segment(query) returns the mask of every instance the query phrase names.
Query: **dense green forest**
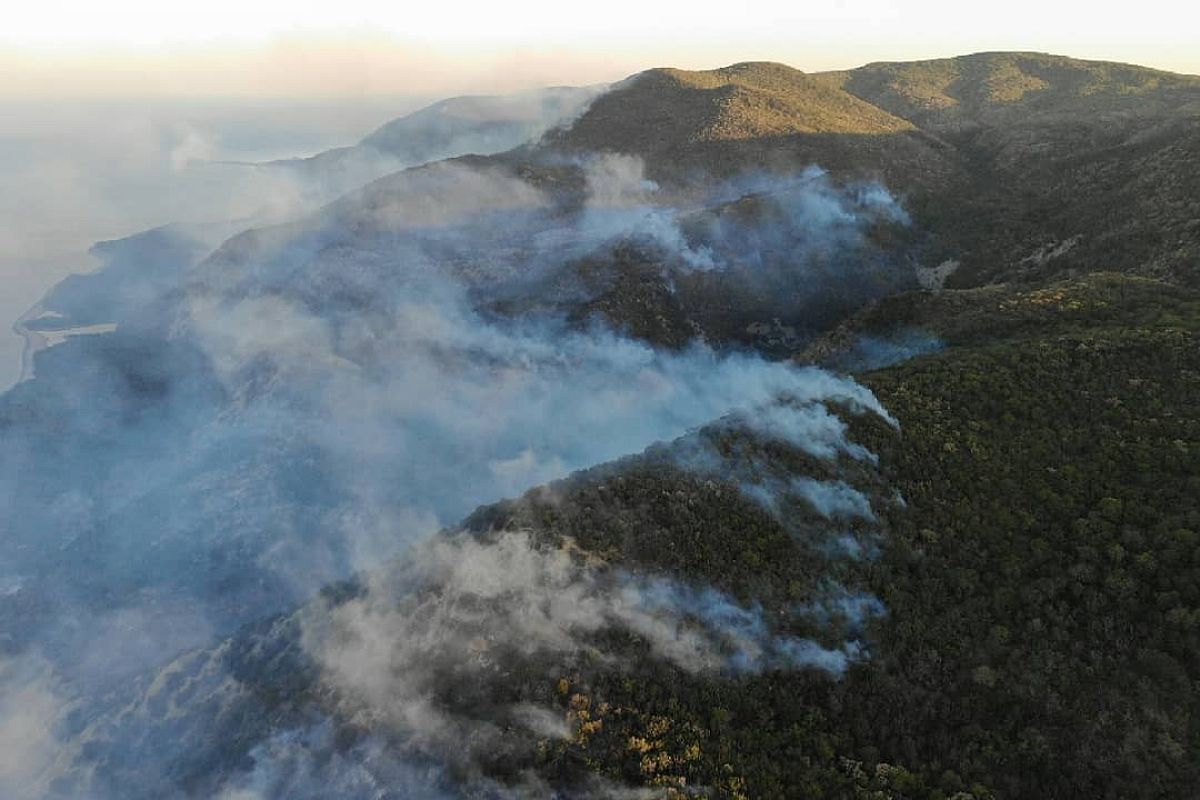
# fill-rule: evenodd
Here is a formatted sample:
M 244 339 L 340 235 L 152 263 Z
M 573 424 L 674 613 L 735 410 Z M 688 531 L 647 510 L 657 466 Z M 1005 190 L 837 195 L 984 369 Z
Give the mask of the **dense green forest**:
M 851 327 L 879 332 L 922 324 L 946 337 L 948 349 L 862 376 L 902 424 L 899 432 L 872 416 L 851 417 L 855 435 L 880 455 L 878 486 L 900 490 L 905 503 L 876 502 L 883 530 L 878 558 L 837 562 L 840 580 L 868 588 L 885 602 L 888 613 L 869 624 L 870 655 L 839 680 L 811 669 L 712 680 L 642 658 L 632 641 L 625 669 L 577 663 L 529 690 L 545 700 L 556 698 L 574 726 L 571 742 L 545 742 L 538 768 L 567 782 L 589 772 L 676 791 L 705 786 L 723 797 L 1188 797 L 1200 774 L 1197 684 L 1200 674 L 1200 297 L 1155 281 L 1101 275 L 1038 290 L 1002 288 L 897 297 L 866 312 Z M 609 560 L 698 578 L 776 610 L 806 591 L 821 569 L 803 536 L 720 482 L 690 475 L 651 453 L 478 512 L 469 524 L 479 529 L 533 528 L 548 540 L 566 537 Z M 759 452 L 767 462 L 791 456 Z

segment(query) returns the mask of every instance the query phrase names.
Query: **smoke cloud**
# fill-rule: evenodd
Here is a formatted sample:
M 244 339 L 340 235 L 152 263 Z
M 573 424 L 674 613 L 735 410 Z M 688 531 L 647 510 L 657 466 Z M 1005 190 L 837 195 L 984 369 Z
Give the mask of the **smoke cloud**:
M 0 658 L 0 723 L 0 795 L 15 800 L 33 800 L 47 796 L 56 768 L 66 758 L 66 746 L 58 739 L 58 728 L 69 707 L 63 696 L 52 666 L 33 653 L 17 658 Z
M 409 550 L 393 569 L 372 576 L 360 597 L 329 607 L 315 607 L 305 618 L 303 642 L 321 669 L 322 681 L 339 699 L 339 714 L 370 730 L 385 731 L 414 759 L 452 765 L 454 772 L 480 779 L 479 764 L 497 753 L 530 751 L 540 739 L 568 739 L 574 731 L 561 708 L 539 707 L 524 701 L 496 705 L 513 674 L 528 674 L 549 682 L 548 664 L 562 671 L 583 663 L 621 670 L 632 653 L 606 650 L 604 632 L 623 631 L 634 638 L 634 648 L 688 672 L 730 676 L 770 669 L 816 669 L 838 677 L 863 651 L 857 639 L 832 647 L 775 629 L 760 607 L 743 605 L 711 587 L 695 587 L 667 577 L 633 574 L 595 561 L 569 546 L 539 546 L 523 532 L 508 532 L 488 541 L 466 536 L 433 539 Z M 829 607 L 856 615 L 859 634 L 866 610 L 877 611 L 870 599 L 842 594 Z M 812 609 L 800 609 L 797 616 L 819 617 Z M 821 607 L 821 624 L 833 618 Z
M 480 754 L 570 735 L 570 722 L 546 704 L 494 700 L 506 663 L 621 659 L 602 643 L 614 633 L 674 669 L 724 678 L 769 670 L 815 669 L 835 679 L 867 652 L 860 633 L 807 636 L 818 617 L 801 607 L 783 621 L 706 585 L 596 562 L 564 542 L 549 546 L 520 531 L 486 538 L 436 534 L 478 506 L 682 436 L 678 464 L 733 480 L 788 522 L 830 521 L 829 539 L 875 526 L 874 455 L 849 439 L 842 413 L 888 415 L 873 395 L 851 379 L 764 358 L 744 348 L 746 320 L 704 315 L 726 286 L 777 302 L 772 286 L 790 286 L 782 301 L 799 317 L 836 286 L 855 299 L 912 277 L 870 240 L 875 227 L 907 224 L 902 210 L 880 186 L 840 187 L 818 169 L 782 180 L 753 175 L 699 196 L 652 184 L 638 160 L 611 154 L 579 159 L 465 158 L 389 175 L 296 220 L 232 235 L 226 226 L 174 226 L 103 246 L 104 270 L 60 285 L 24 326 L 45 339 L 31 378 L 0 397 L 0 622 L 7 652 L 46 660 L 45 681 L 6 661 L 1 676 L 0 735 L 19 757 L 0 762 L 0 789 L 47 794 L 46 774 L 69 761 L 68 794 L 170 796 L 200 786 L 228 797 L 318 797 L 320 784 L 344 796 L 372 796 L 379 785 L 415 796 L 453 796 L 463 780 L 487 784 Z M 298 611 L 300 661 L 314 668 L 325 705 L 311 716 L 255 732 L 237 764 L 216 763 L 204 780 L 178 766 L 221 757 L 209 738 L 234 718 L 266 715 L 235 663 L 231 632 L 307 603 L 323 587 L 366 569 L 362 592 L 341 602 L 318 600 Z M 721 427 L 796 449 L 820 463 L 813 477 L 792 475 L 750 451 L 720 452 L 696 429 L 724 417 Z M 212 149 L 203 135 L 190 131 L 165 153 L 179 170 Z M 875 613 L 866 599 L 842 602 L 832 624 Z M 656 340 L 663 311 L 642 290 L 671 305 L 673 339 Z M 474 710 L 446 698 L 450 687 L 477 686 Z M 345 721 L 370 733 L 346 743 Z

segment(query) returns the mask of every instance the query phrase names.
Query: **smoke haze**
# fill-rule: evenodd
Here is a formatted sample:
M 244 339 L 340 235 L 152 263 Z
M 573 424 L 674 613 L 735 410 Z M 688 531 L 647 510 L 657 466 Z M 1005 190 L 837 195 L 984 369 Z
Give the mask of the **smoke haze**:
M 314 153 L 332 146 L 352 144 L 380 123 L 420 104 L 420 98 L 378 98 L 335 102 L 305 101 L 78 101 L 10 100 L 5 102 L 5 123 L 0 134 L 0 166 L 5 172 L 5 191 L 0 194 L 0 278 L 6 290 L 0 295 L 0 387 L 10 386 L 19 376 L 23 341 L 7 332 L 9 327 L 60 279 L 73 272 L 86 272 L 103 264 L 87 252 L 93 243 L 169 223 L 204 223 L 243 219 L 271 210 L 286 214 L 297 191 L 285 180 L 249 170 L 204 163 L 223 160 L 254 161 Z
M 447 681 L 476 681 L 496 690 L 506 662 L 591 659 L 618 664 L 629 653 L 603 644 L 610 635 L 630 637 L 644 655 L 685 672 L 728 676 L 808 668 L 835 680 L 868 652 L 860 628 L 883 611 L 876 600 L 831 580 L 786 619 L 768 618 L 756 603 L 672 576 L 613 567 L 522 531 L 483 536 L 438 533 L 480 506 L 667 441 L 678 467 L 729 482 L 794 530 L 800 547 L 867 550 L 878 535 L 876 457 L 848 437 L 847 417 L 870 414 L 896 425 L 872 393 L 848 378 L 759 356 L 744 346 L 764 313 L 792 331 L 819 330 L 821 315 L 913 283 L 911 263 L 876 246 L 873 231 L 910 224 L 902 206 L 879 184 L 841 186 L 816 167 L 795 176 L 746 175 L 696 194 L 648 182 L 641 160 L 618 154 L 564 155 L 525 149 L 492 159 L 470 156 L 385 174 L 321 207 L 328 173 L 226 166 L 237 181 L 201 179 L 193 162 L 230 153 L 233 146 L 200 127 L 163 130 L 150 123 L 111 173 L 78 174 L 113 148 L 101 138 L 29 211 L 81 230 L 150 214 L 152 197 L 169 196 L 153 213 L 180 222 L 96 248 L 103 269 L 61 282 L 22 324 L 38 344 L 29 378 L 0 397 L 0 618 L 3 647 L 0 740 L 20 745 L 0 763 L 0 786 L 15 795 L 306 797 L 334 785 L 342 795 L 454 796 L 460 785 L 490 786 L 488 753 L 571 735 L 573 722 L 545 703 L 492 704 L 472 714 L 446 700 Z M 238 660 L 286 652 L 286 669 L 327 700 L 276 727 Z M 594 90 L 516 105 L 525 116 L 486 118 L 504 129 L 464 127 L 463 149 L 516 144 L 583 108 Z M 726 452 L 698 429 L 715 424 L 813 458 L 813 476 L 796 476 L 750 450 Z M 730 285 L 756 300 L 745 318 L 710 313 Z M 355 595 L 333 602 L 321 589 L 366 570 Z M 232 767 L 212 747 L 226 730 L 246 747 Z M 106 217 L 88 216 L 92 203 L 113 193 L 127 205 Z M 672 320 L 646 314 L 643 291 L 669 304 Z M 404 161 L 391 150 L 365 170 L 371 179 Z M 367 733 L 350 745 L 337 732 L 348 719 Z M 10 233 L 16 260 L 31 243 Z

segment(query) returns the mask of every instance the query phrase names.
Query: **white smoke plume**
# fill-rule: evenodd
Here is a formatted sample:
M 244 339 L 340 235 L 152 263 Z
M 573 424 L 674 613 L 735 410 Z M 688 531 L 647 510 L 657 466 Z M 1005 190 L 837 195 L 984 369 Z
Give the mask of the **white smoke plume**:
M 838 677 L 861 653 L 861 643 L 851 640 L 836 648 L 774 630 L 760 607 L 743 605 L 711 587 L 696 587 L 662 576 L 647 576 L 614 569 L 571 547 L 537 545 L 526 532 L 509 532 L 487 541 L 464 535 L 436 538 L 410 549 L 394 567 L 370 577 L 362 594 L 330 607 L 314 606 L 304 618 L 304 645 L 321 667 L 322 681 L 338 698 L 340 714 L 366 729 L 389 732 L 415 757 L 470 766 L 473 753 L 541 739 L 566 739 L 573 733 L 561 709 L 541 708 L 522 702 L 497 709 L 487 687 L 510 680 L 513 669 L 539 674 L 537 667 L 518 666 L 545 662 L 565 669 L 582 661 L 620 670 L 630 653 L 606 651 L 599 633 L 623 630 L 650 654 L 685 671 L 729 676 L 770 669 L 817 669 Z M 478 707 L 463 702 L 458 690 L 477 697 Z
M 825 482 L 799 476 L 792 483 L 792 488 L 801 496 L 811 503 L 818 513 L 829 519 L 852 519 L 856 517 L 870 521 L 876 519 L 868 498 L 861 492 L 843 481 Z
M 103 300 L 113 333 L 69 339 L 37 355 L 38 374 L 0 402 L 0 517 L 8 527 L 0 610 L 14 650 L 42 648 L 67 689 L 3 680 L 3 691 L 29 701 L 5 716 L 17 732 L 43 696 L 77 699 L 115 728 L 108 764 L 118 775 L 122 756 L 147 774 L 145 794 L 170 793 L 175 742 L 212 747 L 194 730 L 200 711 L 248 696 L 219 658 L 174 661 L 162 683 L 182 686 L 179 705 L 160 707 L 165 690 L 106 718 L 99 707 L 111 684 L 264 617 L 302 604 L 324 585 L 399 555 L 398 567 L 374 571 L 365 595 L 305 615 L 305 643 L 345 716 L 395 732 L 418 756 L 446 760 L 450 741 L 501 741 L 501 722 L 534 737 L 559 737 L 568 729 L 549 709 L 516 704 L 471 715 L 434 703 L 429 694 L 448 678 L 494 677 L 500 651 L 524 658 L 612 658 L 594 643 L 606 631 L 618 630 L 676 669 L 721 676 L 775 669 L 816 668 L 836 677 L 866 651 L 856 638 L 835 645 L 793 635 L 756 607 L 669 576 L 622 573 L 513 533 L 492 541 L 428 537 L 480 505 L 680 436 L 721 417 L 824 462 L 872 465 L 874 455 L 850 440 L 835 408 L 888 416 L 871 393 L 850 379 L 698 341 L 669 350 L 635 339 L 593 317 L 571 318 L 558 305 L 590 298 L 574 263 L 627 240 L 651 247 L 664 271 L 686 276 L 780 270 L 819 297 L 824 277 L 808 269 L 825 252 L 859 246 L 874 219 L 902 221 L 884 193 L 838 189 L 818 172 L 780 184 L 754 183 L 772 212 L 748 223 L 717 215 L 704 197 L 688 206 L 647 181 L 637 160 L 607 155 L 579 165 L 538 165 L 531 179 L 504 165 L 467 159 L 385 178 L 301 221 L 235 236 L 201 263 L 174 260 L 177 242 L 150 236 L 112 263 L 129 266 L 104 292 L 72 291 L 72 314 L 85 315 Z M 301 797 L 331 763 L 349 795 L 370 794 L 369 749 L 331 753 L 319 724 L 258 739 L 253 769 L 225 787 L 232 794 Z M 820 514 L 849 526 L 875 522 L 868 494 L 838 479 L 793 483 L 750 462 L 743 486 L 780 505 L 798 494 Z M 533 312 L 500 313 L 496 305 L 531 298 Z M 173 737 L 152 737 L 156 715 L 168 719 Z M 174 271 L 143 255 L 162 246 Z M 48 763 L 37 745 L 18 765 Z M 41 769 L 11 779 L 39 786 Z M 394 774 L 413 776 L 407 759 Z
M 29 654 L 18 658 L 0 658 L 0 795 L 13 800 L 36 800 L 48 796 L 50 785 L 63 764 L 70 760 L 71 748 L 60 740 L 58 728 L 70 708 L 51 664 L 36 655 Z

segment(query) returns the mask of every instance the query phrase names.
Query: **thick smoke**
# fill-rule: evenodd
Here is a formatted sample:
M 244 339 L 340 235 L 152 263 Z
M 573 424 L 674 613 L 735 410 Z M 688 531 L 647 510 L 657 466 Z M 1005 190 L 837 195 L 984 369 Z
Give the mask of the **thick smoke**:
M 52 666 L 33 653 L 17 658 L 0 658 L 0 795 L 13 800 L 33 800 L 47 796 L 49 786 L 60 764 L 68 758 L 68 747 L 59 740 L 58 727 L 70 709 Z
M 842 454 L 875 464 L 877 457 L 864 447 L 849 440 L 847 436 L 847 424 L 840 416 L 832 411 L 826 401 L 840 403 L 859 413 L 868 411 L 878 415 L 894 426 L 898 424 L 865 387 L 816 369 L 809 368 L 798 370 L 809 377 L 806 394 L 791 394 L 786 403 L 776 403 L 755 409 L 752 413 L 736 415 L 733 419 L 765 439 L 782 441 L 821 459 L 833 459 Z
M 550 88 L 503 96 L 467 96 L 445 100 L 383 125 L 354 146 L 327 151 L 311 158 L 286 160 L 257 165 L 258 170 L 268 174 L 284 174 L 296 177 L 308 190 L 311 200 L 327 202 L 372 180 L 403 168 L 467 154 L 486 155 L 499 153 L 539 140 L 548 130 L 568 124 L 584 112 L 606 86 Z
M 416 105 L 416 99 L 389 101 L 389 108 L 370 103 L 257 104 L 90 104 L 13 106 L 0 137 L 0 164 L 6 169 L 6 190 L 0 198 L 0 278 L 6 289 L 0 302 L 0 324 L 11 325 L 26 312 L 17 329 L 35 351 L 66 335 L 87 335 L 90 324 L 61 308 L 53 295 L 27 313 L 39 296 L 60 279 L 108 293 L 131 292 L 126 302 L 147 302 L 146 292 L 162 282 L 162 275 L 188 266 L 238 230 L 290 220 L 370 181 L 409 166 L 470 153 L 497 153 L 531 141 L 580 114 L 603 86 L 532 91 L 511 96 L 455 98 L 386 123 L 356 145 L 329 150 L 311 158 L 257 163 L 285 152 L 314 151 L 350 140 L 387 113 Z M 0 340 L 0 387 L 9 387 L 21 374 L 21 342 Z M 159 242 L 89 250 L 91 243 L 151 227 Z M 164 265 L 161 248 L 168 238 L 179 249 L 201 246 L 201 254 L 177 253 Z M 107 273 L 84 282 L 69 273 L 91 269 Z M 44 342 L 46 332 L 63 332 Z
M 802 497 L 809 501 L 819 514 L 830 519 L 848 519 L 859 518 L 871 521 L 875 521 L 875 515 L 871 508 L 869 500 L 859 491 L 842 481 L 824 482 L 802 477 L 793 480 L 792 488 Z
M 857 637 L 835 645 L 802 636 L 710 587 L 607 568 L 565 548 L 546 548 L 517 533 L 491 541 L 429 536 L 482 504 L 679 436 L 719 418 L 826 462 L 873 465 L 874 455 L 849 440 L 834 407 L 887 416 L 871 393 L 851 380 L 732 349 L 718 327 L 697 316 L 691 343 L 667 348 L 626 334 L 638 322 L 597 312 L 596 297 L 622 300 L 620 247 L 636 249 L 667 288 L 685 298 L 711 290 L 709 279 L 789 280 L 814 302 L 834 279 L 831 262 L 867 249 L 873 224 L 903 224 L 903 214 L 879 187 L 839 189 L 822 173 L 723 185 L 710 197 L 677 197 L 645 180 L 641 163 L 616 155 L 581 161 L 545 160 L 523 170 L 503 161 L 464 160 L 388 176 L 299 221 L 234 236 L 209 257 L 172 235 L 125 243 L 90 288 L 63 285 L 46 311 L 115 331 L 69 337 L 35 356 L 36 376 L 0 399 L 0 510 L 6 525 L 0 602 L 6 649 L 45 654 L 58 682 L 25 690 L 17 673 L 5 673 L 4 692 L 28 699 L 0 716 L 1 729 L 18 731 L 42 697 L 81 708 L 71 728 L 77 737 L 116 727 L 106 768 L 126 760 L 147 775 L 145 795 L 173 791 L 172 744 L 147 733 L 167 717 L 173 730 L 191 727 L 252 695 L 216 656 L 180 658 L 150 680 L 139 700 L 118 711 L 105 705 L 131 677 L 239 627 L 304 602 L 324 585 L 397 556 L 396 567 L 373 572 L 362 597 L 305 610 L 303 645 L 336 700 L 334 712 L 400 738 L 415 758 L 391 762 L 370 738 L 338 750 L 322 721 L 270 733 L 251 754 L 255 767 L 223 787 L 229 796 L 304 796 L 320 780 L 365 797 L 381 782 L 444 791 L 455 738 L 490 745 L 504 741 L 500 721 L 535 738 L 568 735 L 569 723 L 546 708 L 524 705 L 448 711 L 430 698 L 449 676 L 466 682 L 498 673 L 498 653 L 524 658 L 617 658 L 595 644 L 604 633 L 618 630 L 676 669 L 722 676 L 776 669 L 815 668 L 835 677 L 866 652 Z M 749 458 L 719 469 L 784 515 L 795 497 L 838 525 L 875 524 L 869 493 L 829 466 L 820 478 L 791 477 Z M 39 765 L 59 740 L 30 734 L 34 749 L 20 764 Z M 161 709 L 164 686 L 183 686 L 180 703 Z M 727 458 L 696 447 L 696 470 Z M 150 251 L 172 269 L 144 269 Z M 41 778 L 13 771 L 15 787 Z
M 652 243 L 671 257 L 669 263 L 684 272 L 784 269 L 793 278 L 812 280 L 819 277 L 812 264 L 813 257 L 862 251 L 868 229 L 878 223 L 907 226 L 910 218 L 893 197 L 878 183 L 846 188 L 836 186 L 825 170 L 813 166 L 794 176 L 752 175 L 720 183 L 699 197 L 674 195 L 645 177 L 645 163 L 639 158 L 609 153 L 582 161 L 587 176 L 588 204 L 579 229 L 596 240 L 630 238 Z
M 392 569 L 372 575 L 359 597 L 328 606 L 319 603 L 305 612 L 303 642 L 321 668 L 322 682 L 338 699 L 338 713 L 363 729 L 386 732 L 413 763 L 451 764 L 455 771 L 479 779 L 476 762 L 508 751 L 518 753 L 545 739 L 568 739 L 575 731 L 562 708 L 540 707 L 521 700 L 504 705 L 505 682 L 524 672 L 548 682 L 547 666 L 565 669 L 584 663 L 620 670 L 632 653 L 610 651 L 602 634 L 618 630 L 635 638 L 635 650 L 689 672 L 729 676 L 770 669 L 818 669 L 837 677 L 862 652 L 857 640 L 835 647 L 779 631 L 758 606 L 747 606 L 710 587 L 697 587 L 667 577 L 639 575 L 613 568 L 571 547 L 537 545 L 527 533 L 511 532 L 486 541 L 467 535 L 432 539 L 411 549 Z M 799 609 L 797 617 L 814 617 L 809 609 Z M 836 600 L 854 610 L 848 595 Z
M 371 738 L 349 747 L 337 743 L 333 725 L 326 721 L 304 728 L 282 731 L 254 748 L 249 755 L 255 765 L 245 773 L 231 777 L 216 795 L 217 800 L 274 800 L 281 797 L 290 800 L 323 800 L 327 798 L 410 798 L 414 800 L 447 800 L 455 796 L 451 782 L 435 763 L 420 764 L 398 758 L 384 739 Z
M 900 426 L 869 390 L 859 384 L 814 368 L 799 368 L 796 373 L 809 377 L 804 391 L 778 395 L 774 402 L 729 414 L 716 426 L 678 441 L 668 450 L 668 457 L 691 472 L 733 482 L 744 495 L 759 504 L 807 543 L 814 544 L 825 554 L 856 558 L 873 553 L 880 537 L 875 504 L 903 504 L 898 495 L 886 496 L 884 483 L 877 470 L 878 456 L 848 436 L 847 416 L 873 415 L 895 429 Z M 800 474 L 763 451 L 763 444 L 780 443 L 823 463 L 814 466 L 812 474 Z
M 773 634 L 760 609 L 744 607 L 729 596 L 709 587 L 696 588 L 664 577 L 647 577 L 605 569 L 567 548 L 539 548 L 523 533 L 506 533 L 493 542 L 481 542 L 472 537 L 437 539 L 406 554 L 400 568 L 371 584 L 363 598 L 336 606 L 328 615 L 317 615 L 306 640 L 333 680 L 370 699 L 365 706 L 375 713 L 396 702 L 396 720 L 429 713 L 420 704 L 450 665 L 490 662 L 489 649 L 516 650 L 526 656 L 542 653 L 573 655 L 588 649 L 587 637 L 612 626 L 639 634 L 652 654 L 689 672 L 746 671 L 807 665 L 782 655 L 801 645 L 790 637 Z
M 663 202 L 658 184 L 645 177 L 645 165 L 641 158 L 609 153 L 579 162 L 586 175 L 587 202 L 576 229 L 590 240 L 589 245 L 621 239 L 632 239 L 647 243 L 670 255 L 687 270 L 707 271 L 718 268 L 711 248 L 705 244 L 694 245 L 688 242 L 680 223 L 679 210 Z
M 287 440 L 286 446 L 320 452 L 336 490 L 350 500 L 327 521 L 351 538 L 386 521 L 392 544 L 451 523 L 477 505 L 678 436 L 731 410 L 767 408 L 781 394 L 798 403 L 831 396 L 878 404 L 857 384 L 814 370 L 801 370 L 743 355 L 720 355 L 704 347 L 671 354 L 601 329 L 579 332 L 551 322 L 492 325 L 438 287 L 426 291 L 415 286 L 394 305 L 390 329 L 373 331 L 360 343 L 357 331 L 333 332 L 327 321 L 278 298 L 243 301 L 223 310 L 193 308 L 193 316 L 215 368 L 232 392 L 252 386 L 230 435 L 243 436 L 249 431 Z M 823 417 L 809 405 L 805 412 L 820 429 L 805 436 L 806 445 L 820 453 L 843 446 L 857 453 L 856 445 L 844 443 L 835 417 Z M 338 537 L 322 542 L 304 542 L 305 560 L 338 561 L 346 556 L 326 549 L 343 547 L 347 540 Z M 346 566 L 366 566 L 382 554 L 364 540 L 350 543 L 366 553 Z M 297 569 L 295 561 L 272 549 L 264 568 Z M 313 565 L 315 573 L 305 592 L 339 575 Z M 349 353 L 370 346 L 370 369 Z M 788 418 L 774 410 L 765 424 Z M 799 429 L 776 433 L 800 437 Z M 348 513 L 347 526 L 337 524 Z
M 5 123 L 0 132 L 0 164 L 6 179 L 0 198 L 0 325 L 5 331 L 53 285 L 71 273 L 103 267 L 108 260 L 106 253 L 88 254 L 91 243 L 170 223 L 190 229 L 225 220 L 240 220 L 241 229 L 270 220 L 285 219 L 303 210 L 311 192 L 303 176 L 249 169 L 223 162 L 228 160 L 276 158 L 280 153 L 313 152 L 349 141 L 398 110 L 363 102 L 291 103 L 99 101 L 25 102 L 10 99 L 5 102 Z M 14 336 L 0 338 L 0 387 L 9 388 L 19 377 L 21 340 Z M 210 248 L 217 243 L 202 233 Z

